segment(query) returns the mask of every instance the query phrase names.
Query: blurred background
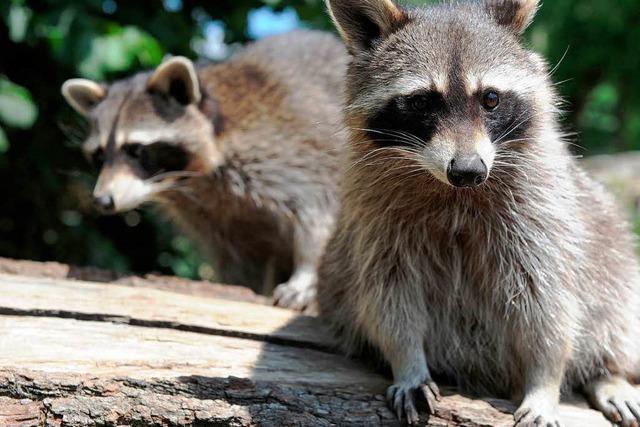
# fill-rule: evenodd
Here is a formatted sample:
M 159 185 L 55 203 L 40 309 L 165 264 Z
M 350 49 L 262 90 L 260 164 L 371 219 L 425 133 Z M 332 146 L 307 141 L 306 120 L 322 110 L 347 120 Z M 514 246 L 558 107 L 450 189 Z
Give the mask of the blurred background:
M 74 76 L 107 81 L 158 65 L 166 54 L 179 54 L 202 60 L 222 60 L 245 42 L 302 27 L 332 30 L 321 0 L 217 0 L 213 1 L 175 0 L 126 1 L 122 0 L 3 0 L 0 4 L 0 256 L 97 266 L 122 272 L 158 272 L 192 278 L 211 278 L 212 268 L 201 260 L 188 240 L 175 234 L 169 223 L 147 208 L 120 216 L 100 217 L 92 210 L 89 198 L 95 176 L 78 148 L 83 136 L 83 122 L 64 102 L 59 89 L 63 81 Z M 531 46 L 546 56 L 552 65 L 558 65 L 553 77 L 566 101 L 565 128 L 575 133 L 576 155 L 591 155 L 640 149 L 640 8 L 637 0 L 565 0 L 545 3 L 526 37 Z

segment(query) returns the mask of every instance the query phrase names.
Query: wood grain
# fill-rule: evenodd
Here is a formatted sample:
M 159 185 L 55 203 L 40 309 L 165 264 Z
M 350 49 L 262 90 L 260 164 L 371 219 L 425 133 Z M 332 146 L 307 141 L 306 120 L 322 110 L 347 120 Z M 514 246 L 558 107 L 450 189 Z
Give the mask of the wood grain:
M 98 426 L 145 425 L 163 426 L 256 425 L 341 426 L 400 425 L 386 406 L 383 394 L 390 381 L 361 363 L 348 359 L 334 351 L 331 338 L 322 324 L 315 318 L 260 304 L 176 293 L 158 289 L 54 278 L 0 274 L 0 426 Z M 514 405 L 507 401 L 471 398 L 444 387 L 445 393 L 435 415 L 421 421 L 430 426 L 511 426 Z M 609 425 L 599 413 L 586 409 L 583 404 L 562 406 L 562 417 L 568 427 Z
M 15 314 L 26 313 L 83 319 L 104 319 L 141 326 L 154 326 L 221 335 L 226 333 L 274 342 L 325 349 L 332 347 L 332 339 L 326 328 L 309 316 L 302 316 L 292 311 L 270 306 L 260 306 L 250 303 L 197 297 L 152 289 L 131 287 L 112 284 L 107 286 L 88 282 L 43 278 L 34 278 L 0 274 L 0 281 L 3 285 L 0 303 L 0 314 Z

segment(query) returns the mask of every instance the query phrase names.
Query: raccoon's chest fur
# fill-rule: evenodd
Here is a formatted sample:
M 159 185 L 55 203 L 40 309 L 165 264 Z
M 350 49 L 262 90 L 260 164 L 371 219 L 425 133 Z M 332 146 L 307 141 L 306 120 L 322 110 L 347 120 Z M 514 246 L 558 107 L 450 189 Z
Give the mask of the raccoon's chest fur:
M 512 344 L 506 339 L 511 335 L 508 330 L 514 328 L 509 323 L 509 299 L 513 297 L 511 290 L 519 285 L 512 282 L 518 266 L 512 265 L 506 267 L 497 259 L 498 253 L 492 252 L 491 245 L 505 245 L 506 242 L 487 241 L 487 231 L 472 230 L 468 221 L 447 233 L 435 237 L 427 235 L 422 254 L 416 254 L 421 260 L 423 282 L 426 304 L 426 326 L 425 347 L 427 359 L 435 372 L 458 381 L 465 378 L 473 379 L 474 388 L 508 391 L 514 387 L 506 382 L 512 363 L 509 349 Z M 493 376 L 494 384 L 478 384 L 476 378 L 490 379 L 488 372 L 505 374 Z
M 441 247 L 437 254 L 432 252 L 434 242 L 429 242 L 430 248 L 424 252 L 429 254 L 423 260 L 423 277 L 430 277 L 429 283 L 424 282 L 426 306 L 426 326 L 425 347 L 427 358 L 434 372 L 457 381 L 471 379 L 474 389 L 502 390 L 506 393 L 515 387 L 507 382 L 507 378 L 516 377 L 507 373 L 513 368 L 509 349 L 512 344 L 506 337 L 512 336 L 508 331 L 515 327 L 509 323 L 508 311 L 510 279 L 513 273 L 499 270 L 498 261 L 490 255 L 479 254 L 467 235 L 463 233 L 451 235 L 451 240 L 438 242 Z M 493 384 L 478 384 L 477 378 L 492 379 Z M 460 384 L 463 388 L 469 384 Z
M 512 382 L 522 377 L 518 360 L 514 358 L 514 351 L 519 345 L 514 339 L 529 320 L 528 307 L 537 303 L 537 293 L 550 291 L 541 288 L 544 274 L 558 274 L 558 263 L 546 255 L 558 253 L 554 239 L 555 232 L 546 221 L 527 217 L 513 206 L 497 205 L 492 209 L 449 205 L 446 211 L 428 213 L 421 232 L 403 233 L 420 237 L 418 241 L 407 244 L 406 260 L 399 259 L 406 278 L 422 288 L 425 301 L 425 349 L 428 361 L 434 373 L 448 378 L 464 388 L 480 393 L 490 391 L 506 397 L 523 386 Z

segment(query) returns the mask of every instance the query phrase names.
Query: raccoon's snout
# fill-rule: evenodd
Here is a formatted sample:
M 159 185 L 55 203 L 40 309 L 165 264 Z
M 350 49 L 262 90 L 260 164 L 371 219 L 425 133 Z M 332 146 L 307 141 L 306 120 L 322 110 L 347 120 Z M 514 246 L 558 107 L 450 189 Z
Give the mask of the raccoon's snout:
M 94 196 L 93 201 L 94 205 L 99 212 L 103 214 L 113 214 L 115 211 L 115 204 L 114 199 L 112 195 L 101 195 L 99 196 Z
M 488 176 L 488 169 L 485 163 L 479 155 L 475 154 L 474 155 L 462 156 L 452 159 L 448 166 L 447 173 L 447 178 L 452 185 L 458 187 L 474 187 L 484 183 Z

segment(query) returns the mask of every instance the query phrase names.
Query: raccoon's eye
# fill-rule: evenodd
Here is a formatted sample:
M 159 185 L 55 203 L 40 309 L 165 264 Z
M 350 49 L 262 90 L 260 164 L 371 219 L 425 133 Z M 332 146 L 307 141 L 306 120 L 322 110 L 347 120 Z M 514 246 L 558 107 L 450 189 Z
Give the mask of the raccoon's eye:
M 146 146 L 139 160 L 140 165 L 148 175 L 152 176 L 162 172 L 167 172 L 184 170 L 187 166 L 189 162 L 189 154 L 182 148 L 173 144 L 165 142 L 156 142 Z
M 493 110 L 499 106 L 500 100 L 499 94 L 495 91 L 491 90 L 487 90 L 483 95 L 482 104 L 485 109 L 489 111 Z
M 430 105 L 430 100 L 427 96 L 423 95 L 414 95 L 409 98 L 408 102 L 409 106 L 413 111 L 418 112 L 423 112 L 429 109 Z
M 99 169 L 103 167 L 104 161 L 104 152 L 103 148 L 99 147 L 91 154 L 91 158 L 90 159 L 93 166 Z
M 135 143 L 133 144 L 127 144 L 123 146 L 123 149 L 126 154 L 130 157 L 135 159 L 139 159 L 144 156 L 145 148 L 142 144 Z

